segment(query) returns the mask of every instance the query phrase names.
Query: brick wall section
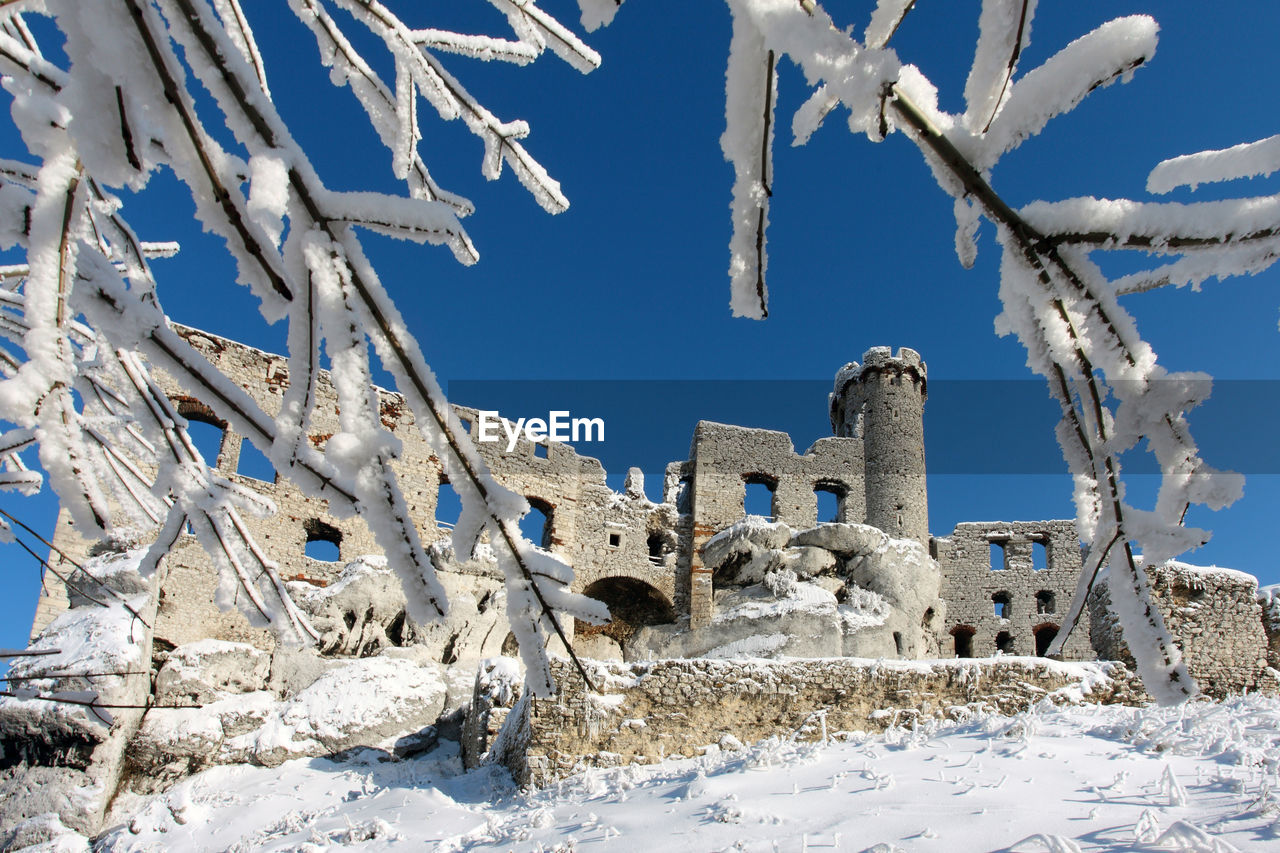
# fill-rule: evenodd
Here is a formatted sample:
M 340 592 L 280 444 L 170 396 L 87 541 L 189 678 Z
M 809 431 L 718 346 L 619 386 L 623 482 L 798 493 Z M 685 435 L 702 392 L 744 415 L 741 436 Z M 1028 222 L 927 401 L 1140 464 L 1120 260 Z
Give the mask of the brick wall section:
M 592 676 L 604 696 L 586 695 L 581 680 L 566 661 L 556 660 L 552 669 L 561 691 L 554 697 L 516 705 L 514 716 L 527 709 L 528 734 L 516 740 L 528 743 L 524 751 L 507 752 L 505 760 L 518 782 L 544 785 L 583 767 L 653 763 L 664 757 L 697 755 L 703 746 L 719 743 L 726 733 L 747 744 L 777 734 L 812 741 L 821 737 L 820 715 L 825 713 L 826 731 L 878 731 L 919 718 L 960 719 L 980 709 L 1011 713 L 1022 711 L 1045 699 L 1064 702 L 1083 693 L 1093 702 L 1137 704 L 1147 699 L 1136 680 L 1123 666 L 1110 663 L 1060 663 L 1032 657 L 981 661 L 889 662 L 837 658 L 785 661 L 720 661 L 700 659 L 631 663 L 592 664 Z M 480 709 L 487 716 L 472 727 L 472 733 L 483 738 L 486 725 L 505 718 L 505 712 Z M 470 753 L 473 763 L 483 750 L 473 743 Z
M 1275 690 L 1276 677 L 1267 673 L 1268 640 L 1263 624 L 1262 608 L 1257 600 L 1257 580 L 1251 576 L 1231 570 L 1194 567 L 1176 562 L 1146 570 L 1153 587 L 1154 597 L 1169 630 L 1181 647 L 1189 671 L 1204 694 L 1217 697 L 1248 690 Z M 1108 578 L 1103 578 L 1096 584 L 1090 598 L 1090 637 L 1099 657 L 1132 663 L 1132 655 L 1122 636 L 1118 621 L 1111 611 Z
M 942 638 L 945 651 L 952 652 L 956 630 L 973 629 L 972 656 L 987 657 L 997 652 L 996 638 L 1002 631 L 1009 634 L 1012 654 L 1036 654 L 1035 631 L 1045 625 L 1057 630 L 1074 594 L 1083 561 L 1074 522 L 1067 520 L 1031 522 L 976 522 L 959 524 L 950 536 L 933 540 L 932 551 L 941 568 L 943 579 L 941 597 L 947 604 L 947 630 Z M 1094 656 L 1085 627 L 1074 631 L 1064 650 L 1064 660 L 1092 660 Z M 1008 618 L 1002 619 L 996 615 L 993 595 L 1009 593 Z M 1046 566 L 1038 571 L 1033 566 L 1033 548 L 1043 547 Z M 1044 592 L 1052 596 L 1051 613 L 1036 597 Z M 993 565 L 991 544 L 1001 544 L 1003 553 Z M 1081 626 L 1088 626 L 1087 610 L 1080 621 Z

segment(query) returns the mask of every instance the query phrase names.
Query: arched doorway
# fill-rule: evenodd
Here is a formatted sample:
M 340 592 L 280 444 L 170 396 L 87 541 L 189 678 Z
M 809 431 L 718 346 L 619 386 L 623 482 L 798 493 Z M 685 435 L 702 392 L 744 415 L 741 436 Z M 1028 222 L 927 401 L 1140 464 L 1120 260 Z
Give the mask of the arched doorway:
M 644 626 L 676 622 L 675 609 L 665 595 L 655 587 L 643 581 L 627 577 L 610 577 L 595 581 L 582 590 L 585 595 L 603 602 L 609 609 L 612 619 L 605 625 L 591 625 L 579 620 L 575 624 L 575 640 L 599 636 L 615 642 L 620 651 L 625 651 L 627 644 L 638 629 Z

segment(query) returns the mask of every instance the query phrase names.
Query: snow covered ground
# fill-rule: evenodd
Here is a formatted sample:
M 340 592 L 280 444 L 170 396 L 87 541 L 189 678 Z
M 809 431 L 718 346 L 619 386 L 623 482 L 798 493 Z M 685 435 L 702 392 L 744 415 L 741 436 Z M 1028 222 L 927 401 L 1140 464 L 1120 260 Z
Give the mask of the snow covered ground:
M 518 850 L 707 851 L 711 850 L 988 851 L 1280 850 L 1280 700 L 1254 696 L 1221 703 L 1200 702 L 1170 709 L 1089 706 L 1039 709 L 1013 718 L 989 716 L 927 729 L 892 729 L 888 733 L 813 744 L 771 740 L 745 749 L 727 742 L 702 756 L 653 766 L 588 771 L 547 789 L 521 794 L 497 767 L 462 773 L 456 745 L 448 741 L 421 758 L 391 763 L 377 750 L 363 750 L 345 760 L 299 759 L 274 769 L 222 766 L 189 779 L 161 797 L 123 799 L 116 813 L 130 815 L 100 849 L 114 851 Z

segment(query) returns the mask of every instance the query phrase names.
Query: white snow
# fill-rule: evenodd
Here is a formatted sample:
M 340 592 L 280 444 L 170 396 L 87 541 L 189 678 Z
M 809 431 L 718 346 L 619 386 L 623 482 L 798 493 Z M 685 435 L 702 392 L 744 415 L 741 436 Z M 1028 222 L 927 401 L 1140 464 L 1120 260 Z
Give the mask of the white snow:
M 576 850 L 850 850 L 1024 851 L 1257 850 L 1275 848 L 1280 836 L 1280 705 L 1276 699 L 1252 696 L 1221 703 L 1196 702 L 1174 709 L 1047 705 L 1013 718 L 980 715 L 959 723 L 896 728 L 878 736 L 854 735 L 812 745 L 776 738 L 744 749 L 731 737 L 707 746 L 703 757 L 586 772 L 539 791 L 517 793 L 503 770 L 491 766 L 463 773 L 451 741 L 419 759 L 387 763 L 370 751 L 345 760 L 293 760 L 273 770 L 242 767 L 210 769 L 156 798 L 123 797 L 115 817 L 123 824 L 98 848 L 104 851 L 202 850 L 318 851 L 324 849 L 456 851 L 482 849 L 525 851 Z

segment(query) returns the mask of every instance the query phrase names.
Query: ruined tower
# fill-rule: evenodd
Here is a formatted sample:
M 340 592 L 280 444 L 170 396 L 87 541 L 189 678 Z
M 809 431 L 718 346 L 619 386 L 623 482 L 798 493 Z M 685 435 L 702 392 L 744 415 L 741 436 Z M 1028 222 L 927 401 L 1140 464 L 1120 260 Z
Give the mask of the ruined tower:
M 926 366 L 916 351 L 903 347 L 894 355 L 889 347 L 874 347 L 864 352 L 862 364 L 850 363 L 838 372 L 830 402 L 831 427 L 837 436 L 862 438 L 864 449 L 866 522 L 897 538 L 913 539 L 927 546 L 929 539 L 923 421 L 927 379 Z

